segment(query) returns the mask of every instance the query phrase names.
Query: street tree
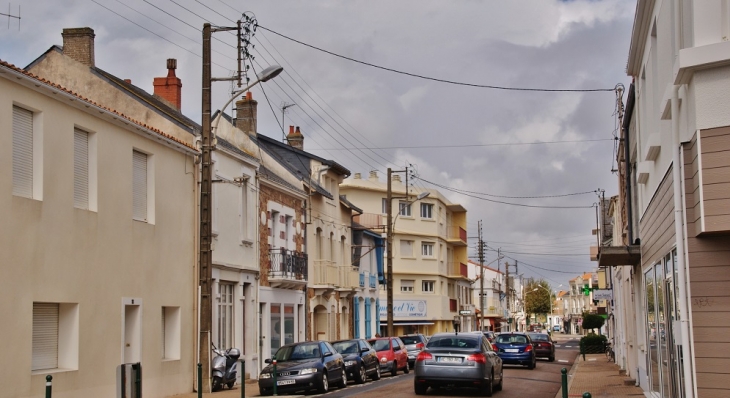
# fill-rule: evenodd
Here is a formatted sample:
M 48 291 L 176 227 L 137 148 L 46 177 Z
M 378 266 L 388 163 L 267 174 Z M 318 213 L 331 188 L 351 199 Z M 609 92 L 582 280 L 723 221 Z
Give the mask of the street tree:
M 537 280 L 529 279 L 525 285 L 524 290 L 524 299 L 526 316 L 529 320 L 532 314 L 550 314 L 553 300 L 554 300 L 550 286 L 544 279 Z

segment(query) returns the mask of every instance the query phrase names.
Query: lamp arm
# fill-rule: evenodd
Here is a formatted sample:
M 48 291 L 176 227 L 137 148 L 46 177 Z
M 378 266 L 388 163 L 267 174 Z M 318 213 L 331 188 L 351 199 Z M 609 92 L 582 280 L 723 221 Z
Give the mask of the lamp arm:
M 221 111 L 215 121 L 215 123 L 212 129 L 212 135 L 214 139 L 217 134 L 217 128 L 221 118 L 222 118 L 223 111 L 227 106 L 231 104 L 233 100 L 237 98 L 240 95 L 249 90 L 257 84 L 261 82 L 261 79 L 256 79 L 255 81 L 246 87 L 234 93 L 221 109 Z

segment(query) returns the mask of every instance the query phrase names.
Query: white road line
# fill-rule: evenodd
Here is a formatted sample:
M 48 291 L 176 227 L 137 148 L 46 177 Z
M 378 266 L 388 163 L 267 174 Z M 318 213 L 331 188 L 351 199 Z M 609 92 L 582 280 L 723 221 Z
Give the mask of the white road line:
M 574 346 L 564 346 L 567 348 L 571 348 Z
M 588 361 L 596 361 L 596 359 L 595 358 L 592 358 L 588 359 Z
M 558 362 L 564 363 L 568 363 L 570 361 L 566 360 L 558 360 Z

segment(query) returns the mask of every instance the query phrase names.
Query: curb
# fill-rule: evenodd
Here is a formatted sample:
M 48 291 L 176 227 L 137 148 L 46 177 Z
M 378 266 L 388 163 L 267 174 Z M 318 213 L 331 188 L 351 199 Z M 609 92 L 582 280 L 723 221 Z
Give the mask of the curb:
M 569 370 L 567 375 L 568 377 L 568 392 L 569 394 L 571 384 L 572 384 L 573 379 L 573 375 L 576 373 L 579 366 L 580 359 L 580 353 L 578 353 L 575 358 Z M 562 398 L 562 380 L 561 383 L 561 387 L 558 391 L 555 397 L 556 398 Z

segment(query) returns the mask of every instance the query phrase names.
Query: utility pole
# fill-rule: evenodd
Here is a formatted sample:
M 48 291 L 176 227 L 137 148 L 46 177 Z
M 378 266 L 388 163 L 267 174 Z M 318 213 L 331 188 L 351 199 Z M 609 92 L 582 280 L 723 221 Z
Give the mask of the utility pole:
M 484 302 L 484 243 L 482 239 L 482 221 L 480 220 L 478 224 L 479 248 L 480 274 L 480 313 L 481 317 L 480 322 L 481 331 L 484 331 L 484 314 L 485 309 Z

